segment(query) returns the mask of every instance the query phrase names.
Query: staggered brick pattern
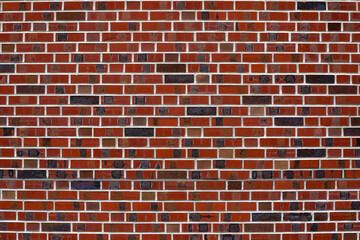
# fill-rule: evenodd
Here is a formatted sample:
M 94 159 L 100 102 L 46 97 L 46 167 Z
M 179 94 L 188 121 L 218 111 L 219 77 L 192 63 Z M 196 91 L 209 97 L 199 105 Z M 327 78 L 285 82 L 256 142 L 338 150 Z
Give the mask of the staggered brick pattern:
M 0 239 L 51 240 L 358 240 L 360 228 L 360 147 L 359 84 L 360 2 L 356 1 L 146 1 L 0 1 L 0 8 L 0 83 Z

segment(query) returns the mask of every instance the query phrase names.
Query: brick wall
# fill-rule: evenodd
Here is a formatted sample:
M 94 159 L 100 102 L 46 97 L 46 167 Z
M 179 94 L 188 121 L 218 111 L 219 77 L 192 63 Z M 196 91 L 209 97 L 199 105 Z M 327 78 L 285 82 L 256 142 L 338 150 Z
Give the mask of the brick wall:
M 51 240 L 356 240 L 359 236 L 360 140 L 359 83 L 360 2 L 356 1 L 141 1 L 29 1 L 0 1 L 0 84 L 0 239 Z

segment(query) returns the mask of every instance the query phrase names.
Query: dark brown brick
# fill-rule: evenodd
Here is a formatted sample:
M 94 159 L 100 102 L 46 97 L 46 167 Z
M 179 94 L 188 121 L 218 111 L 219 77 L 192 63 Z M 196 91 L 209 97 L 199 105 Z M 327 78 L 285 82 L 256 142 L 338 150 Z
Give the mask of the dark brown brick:
M 281 221 L 281 213 L 252 213 L 252 221 Z
M 326 150 L 324 149 L 297 149 L 297 157 L 325 157 L 326 155 Z
M 328 23 L 328 31 L 341 31 L 341 23 Z
M 335 86 L 329 86 L 329 94 L 357 94 L 357 86 L 344 86 L 339 85 Z
M 272 104 L 271 103 L 271 96 L 243 96 L 242 98 L 243 104 L 256 105 Z
M 331 84 L 335 83 L 335 76 L 333 75 L 306 75 L 306 83 L 317 84 Z
M 244 231 L 247 232 L 273 232 L 274 230 L 274 225 L 272 224 L 244 224 Z
M 56 20 L 65 21 L 80 21 L 85 20 L 85 12 L 57 12 L 56 15 Z
M 157 64 L 157 72 L 175 72 L 173 73 L 182 72 L 186 72 L 186 64 Z
M 228 190 L 241 190 L 242 188 L 242 182 L 240 181 L 229 181 L 228 184 Z

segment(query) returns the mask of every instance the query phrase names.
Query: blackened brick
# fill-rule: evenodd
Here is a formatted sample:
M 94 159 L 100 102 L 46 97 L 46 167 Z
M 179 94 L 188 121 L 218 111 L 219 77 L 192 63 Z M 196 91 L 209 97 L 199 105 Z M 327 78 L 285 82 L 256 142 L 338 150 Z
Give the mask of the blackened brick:
M 82 5 L 81 6 L 83 10 L 90 10 L 91 6 L 91 2 L 82 2 Z
M 125 136 L 140 136 L 149 137 L 154 136 L 154 128 L 126 128 L 125 131 Z
M 57 38 L 58 41 L 67 41 L 68 39 L 68 35 L 65 33 L 58 33 Z
M 187 110 L 187 115 L 216 115 L 216 107 L 188 107 Z
M 146 103 L 146 97 L 144 96 L 136 96 L 135 99 L 135 104 L 142 105 Z
M 74 62 L 83 62 L 84 60 L 84 55 L 82 54 L 75 54 L 74 57 Z
M 310 2 L 297 2 L 297 10 L 326 10 L 326 2 L 312 2 L 308 1 Z
M 99 104 L 99 97 L 97 96 L 71 96 L 70 99 L 70 104 L 71 104 L 78 105 L 76 104 L 83 105 L 90 105 Z
M 204 20 L 209 20 L 209 12 L 201 12 L 201 19 Z
M 252 221 L 281 221 L 281 213 L 252 213 Z
M 300 92 L 303 94 L 310 94 L 311 92 L 311 86 L 303 85 L 305 86 L 300 86 Z
M 128 62 L 129 59 L 127 58 L 129 58 L 128 55 L 120 54 L 119 54 L 118 58 L 119 62 Z
M 295 83 L 296 81 L 296 77 L 293 75 L 286 75 L 284 79 L 285 82 L 288 83 Z
M 224 160 L 215 160 L 215 167 L 218 168 L 225 168 L 226 164 L 226 161 Z
M 273 172 L 271 171 L 262 171 L 261 174 L 262 174 L 262 178 L 265 179 L 272 179 L 273 177 Z
M 144 190 L 151 190 L 152 184 L 152 182 L 150 181 L 142 181 L 140 184 L 141 189 Z
M 100 181 L 74 181 L 72 182 L 71 183 L 71 189 L 84 190 L 89 189 L 100 189 Z
M 360 208 L 360 201 L 352 201 L 351 204 L 351 209 L 354 210 L 359 210 Z
M 344 128 L 344 136 L 360 136 L 360 128 Z
M 22 179 L 33 178 L 46 178 L 46 170 L 18 170 L 18 178 Z
M 64 86 L 55 86 L 55 93 L 58 94 L 64 94 L 65 92 Z
M 105 2 L 97 2 L 97 8 L 95 9 L 100 10 L 106 10 L 107 8 L 107 3 Z
M 303 124 L 303 118 L 292 118 L 286 117 L 288 118 L 275 118 L 275 125 L 278 126 L 303 126 L 304 122 Z
M 194 75 L 165 75 L 165 83 L 194 83 Z
M 20 85 L 22 86 L 17 86 L 16 89 L 17 94 L 44 94 L 45 92 L 45 87 L 43 86 L 38 86 L 24 85 Z
M 58 161 L 56 160 L 47 160 L 47 167 L 50 168 L 57 168 L 58 166 Z
M 198 231 L 201 232 L 208 232 L 208 224 L 199 224 L 198 227 Z
M 311 223 L 310 226 L 310 231 L 318 231 L 318 223 Z
M 224 147 L 225 145 L 225 140 L 223 139 L 216 139 L 216 147 Z
M 184 141 L 184 145 L 187 147 L 192 147 L 193 145 L 193 140 L 191 139 L 185 139 Z
M 197 149 L 191 149 L 191 157 L 194 158 L 198 158 L 199 156 L 199 150 Z
M 3 136 L 13 136 L 14 134 L 14 128 L 5 128 L 1 129 L 3 130 Z
M 317 84 L 324 84 L 328 83 L 331 84 L 335 82 L 335 78 L 334 75 L 306 75 L 306 83 Z
M 228 232 L 239 232 L 240 231 L 240 227 L 239 224 L 231 223 L 233 224 L 229 224 L 227 231 L 228 229 Z
M 325 157 L 326 155 L 326 150 L 324 149 L 298 149 L 297 152 L 297 157 Z
M 231 107 L 223 107 L 222 110 L 222 114 L 225 115 L 231 115 L 232 111 Z
M 289 207 L 291 211 L 294 211 L 299 210 L 299 204 L 296 202 L 291 202 Z
M 60 5 L 59 4 L 58 2 L 51 2 L 50 5 L 50 10 L 59 10 Z
M 138 54 L 137 58 L 138 62 L 146 62 L 148 59 L 147 54 Z
M 191 178 L 194 179 L 200 179 L 201 177 L 201 172 L 199 171 L 192 171 L 191 174 Z
M 242 96 L 243 104 L 256 105 L 272 104 L 271 103 L 271 96 Z
M 122 172 L 119 170 L 114 170 L 110 172 L 112 173 L 111 174 L 112 178 L 116 179 L 120 179 L 122 176 Z
M 104 96 L 104 103 L 107 104 L 113 104 L 114 102 L 114 100 L 113 96 Z

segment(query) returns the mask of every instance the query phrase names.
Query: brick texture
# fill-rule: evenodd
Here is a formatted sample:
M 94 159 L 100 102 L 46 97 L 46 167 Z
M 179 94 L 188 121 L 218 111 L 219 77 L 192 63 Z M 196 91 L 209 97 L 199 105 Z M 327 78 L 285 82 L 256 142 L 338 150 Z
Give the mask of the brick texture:
M 0 3 L 0 239 L 13 240 L 345 240 L 359 240 L 360 222 L 360 116 L 359 75 L 360 3 L 356 1 L 255 0 L 217 1 L 144 1 L 7 0 Z

